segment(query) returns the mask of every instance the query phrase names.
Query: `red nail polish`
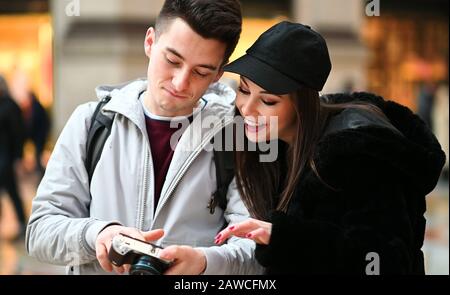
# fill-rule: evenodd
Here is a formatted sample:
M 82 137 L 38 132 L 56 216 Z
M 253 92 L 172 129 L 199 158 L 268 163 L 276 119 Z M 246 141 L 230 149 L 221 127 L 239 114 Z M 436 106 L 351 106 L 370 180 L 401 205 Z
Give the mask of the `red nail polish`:
M 222 234 L 218 234 L 215 238 L 217 240 L 221 238 L 222 236 Z
M 250 233 L 246 234 L 247 239 L 248 238 L 251 238 L 253 236 L 251 235 L 253 234 Z
M 232 230 L 236 227 L 235 226 L 231 226 L 227 229 Z

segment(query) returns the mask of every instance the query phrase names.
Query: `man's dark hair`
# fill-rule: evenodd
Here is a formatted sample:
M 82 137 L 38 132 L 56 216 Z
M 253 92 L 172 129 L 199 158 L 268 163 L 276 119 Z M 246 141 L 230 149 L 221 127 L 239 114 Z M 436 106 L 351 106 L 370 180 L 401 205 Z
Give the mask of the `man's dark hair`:
M 166 0 L 157 18 L 155 28 L 157 37 L 165 30 L 168 24 L 176 18 L 179 18 L 186 22 L 195 32 L 205 38 L 210 38 L 218 40 L 226 44 L 226 48 L 224 57 L 223 64 L 227 63 L 239 40 L 242 24 L 241 6 L 238 0 Z

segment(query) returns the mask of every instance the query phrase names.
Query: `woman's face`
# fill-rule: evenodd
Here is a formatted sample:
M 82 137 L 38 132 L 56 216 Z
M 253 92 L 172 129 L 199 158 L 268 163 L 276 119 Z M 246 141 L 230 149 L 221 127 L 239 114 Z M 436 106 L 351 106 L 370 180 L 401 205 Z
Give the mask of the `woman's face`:
M 265 90 L 245 77 L 241 76 L 240 84 L 238 90 L 236 100 L 236 106 L 244 119 L 245 133 L 248 139 L 253 142 L 260 142 L 272 139 L 280 139 L 288 143 L 292 143 L 296 128 L 296 114 L 293 102 L 289 94 L 281 95 L 277 95 L 269 93 Z

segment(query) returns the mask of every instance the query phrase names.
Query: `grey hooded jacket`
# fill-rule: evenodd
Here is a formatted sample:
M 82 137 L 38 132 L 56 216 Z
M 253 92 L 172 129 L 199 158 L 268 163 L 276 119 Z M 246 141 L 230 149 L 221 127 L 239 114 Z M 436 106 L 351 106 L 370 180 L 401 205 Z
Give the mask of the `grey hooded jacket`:
M 248 213 L 238 194 L 234 180 L 228 189 L 226 210 L 218 208 L 211 215 L 207 205 L 216 188 L 215 169 L 212 152 L 208 145 L 211 139 L 222 127 L 219 123 L 227 124 L 232 121 L 234 93 L 229 87 L 218 83 L 211 86 L 202 98 L 207 102 L 202 110 L 196 113 L 192 122 L 184 131 L 176 146 L 158 204 L 153 204 L 154 177 L 152 156 L 145 124 L 144 112 L 137 96 L 148 87 L 146 80 L 137 80 L 120 87 L 98 87 L 97 94 L 99 100 L 109 94 L 112 100 L 104 106 L 104 112 L 116 112 L 111 132 L 106 142 L 89 186 L 84 162 L 86 155 L 86 137 L 97 102 L 92 102 L 79 106 L 74 112 L 61 133 L 48 164 L 46 172 L 34 199 L 26 236 L 26 247 L 29 254 L 45 262 L 67 266 L 67 273 L 94 274 L 105 274 L 96 260 L 95 243 L 97 235 L 105 226 L 115 223 L 144 230 L 163 228 L 166 234 L 159 242 L 161 246 L 175 245 L 187 245 L 201 249 L 207 258 L 206 274 L 260 274 L 263 270 L 254 258 L 255 243 L 246 239 L 233 238 L 220 247 L 213 243 L 215 236 L 225 223 L 235 223 L 248 218 Z

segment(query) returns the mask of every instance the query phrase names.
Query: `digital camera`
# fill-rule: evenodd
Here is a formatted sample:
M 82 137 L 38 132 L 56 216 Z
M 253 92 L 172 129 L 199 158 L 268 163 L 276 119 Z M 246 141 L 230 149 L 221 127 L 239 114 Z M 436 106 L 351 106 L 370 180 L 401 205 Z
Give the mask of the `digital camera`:
M 133 238 L 124 234 L 118 234 L 113 238 L 109 254 L 109 258 L 113 265 L 117 266 L 121 266 L 124 264 L 130 264 L 131 266 L 129 273 L 131 275 L 161 275 L 171 266 L 172 261 L 160 258 L 159 253 L 163 248 L 147 242 Z

